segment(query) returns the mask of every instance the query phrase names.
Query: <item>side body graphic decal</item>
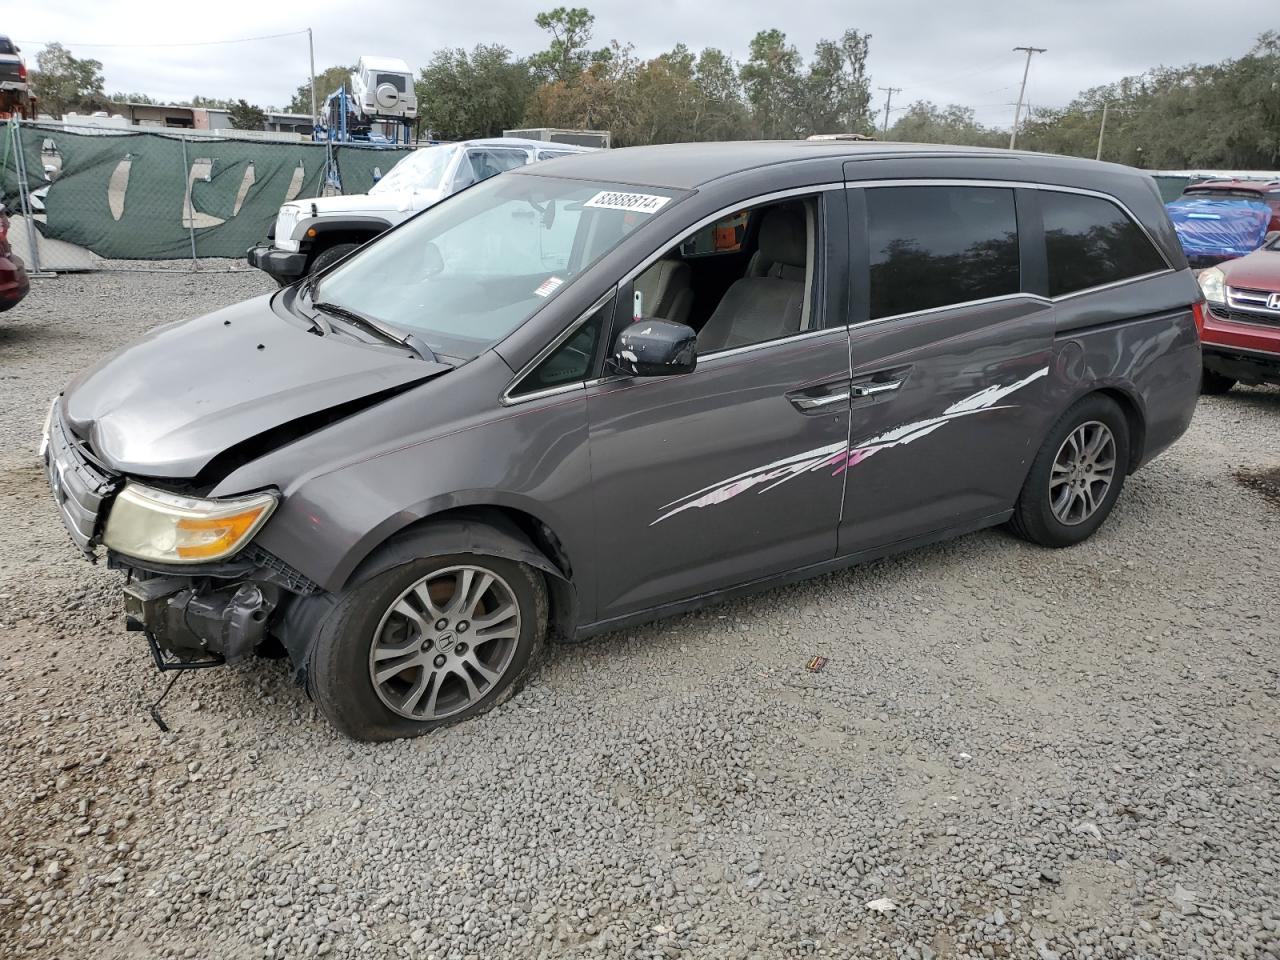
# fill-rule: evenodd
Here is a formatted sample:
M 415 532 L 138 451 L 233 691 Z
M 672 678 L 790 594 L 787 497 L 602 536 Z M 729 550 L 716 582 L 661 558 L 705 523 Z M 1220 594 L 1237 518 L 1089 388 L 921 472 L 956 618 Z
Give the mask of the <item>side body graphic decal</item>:
M 802 474 L 831 467 L 833 477 L 882 451 L 907 444 L 933 433 L 950 421 L 982 412 L 1004 409 L 1012 405 L 999 402 L 1049 373 L 1047 366 L 1011 384 L 990 386 L 951 405 L 936 416 L 904 424 L 873 437 L 852 444 L 838 443 L 808 451 L 754 468 L 688 494 L 663 506 L 659 516 L 650 525 L 654 525 L 686 510 L 717 505 L 753 489 L 762 494 Z

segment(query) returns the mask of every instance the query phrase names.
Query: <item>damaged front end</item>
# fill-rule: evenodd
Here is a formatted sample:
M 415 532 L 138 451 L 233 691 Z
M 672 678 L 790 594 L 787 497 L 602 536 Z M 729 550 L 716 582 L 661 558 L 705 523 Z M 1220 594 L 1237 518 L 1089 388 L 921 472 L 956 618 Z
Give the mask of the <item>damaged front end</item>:
M 108 551 L 108 566 L 126 571 L 130 579 L 124 590 L 126 630 L 144 632 L 159 670 L 193 669 L 239 662 L 267 650 L 275 627 L 290 606 L 302 598 L 320 592 L 319 586 L 251 544 L 235 562 L 182 573 L 140 568 L 135 560 Z
M 250 540 L 275 505 L 275 495 L 262 493 L 227 499 L 194 498 L 137 484 L 113 470 L 70 430 L 56 400 L 46 424 L 41 453 L 53 496 L 72 539 L 88 559 L 96 561 L 100 546 L 106 546 L 108 567 L 126 572 L 125 601 L 126 629 L 145 633 L 158 669 L 194 669 L 239 661 L 264 650 L 273 627 L 296 600 L 321 592 L 319 586 Z M 125 544 L 128 554 L 115 548 Z

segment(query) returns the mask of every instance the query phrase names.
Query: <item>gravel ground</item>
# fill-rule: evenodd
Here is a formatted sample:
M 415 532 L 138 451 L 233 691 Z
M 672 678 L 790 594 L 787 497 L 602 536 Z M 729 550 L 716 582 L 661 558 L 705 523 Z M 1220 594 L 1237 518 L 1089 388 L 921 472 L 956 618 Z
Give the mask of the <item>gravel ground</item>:
M 155 324 L 269 290 L 260 275 L 112 275 L 36 280 L 30 300 L 0 320 L 0 953 L 0 957 L 682 957 L 1066 958 L 1085 957 L 1280 957 L 1280 592 L 1280 509 L 1251 478 L 1280 468 L 1280 390 L 1244 389 L 1203 402 L 1188 437 L 1130 481 L 1111 522 L 1089 543 L 1064 552 L 1033 548 L 995 530 L 674 620 L 552 650 L 523 693 L 482 719 L 415 741 L 365 747 L 337 739 L 277 661 L 182 676 L 162 712 L 173 730 L 161 734 L 145 711 L 163 686 L 137 637 L 121 631 L 117 576 L 76 559 L 36 466 L 35 441 L 49 396 L 75 372 Z M 831 658 L 820 674 L 804 670 L 814 653 Z

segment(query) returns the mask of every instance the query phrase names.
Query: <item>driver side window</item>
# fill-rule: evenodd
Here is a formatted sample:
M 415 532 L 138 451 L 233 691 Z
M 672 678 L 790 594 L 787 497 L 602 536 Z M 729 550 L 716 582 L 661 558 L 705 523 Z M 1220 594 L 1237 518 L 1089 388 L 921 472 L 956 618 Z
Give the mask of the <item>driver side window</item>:
M 814 329 L 821 324 L 813 309 L 820 214 L 819 197 L 800 197 L 743 208 L 681 239 L 633 280 L 634 304 L 631 316 L 685 324 L 696 330 L 699 355 L 786 338 Z

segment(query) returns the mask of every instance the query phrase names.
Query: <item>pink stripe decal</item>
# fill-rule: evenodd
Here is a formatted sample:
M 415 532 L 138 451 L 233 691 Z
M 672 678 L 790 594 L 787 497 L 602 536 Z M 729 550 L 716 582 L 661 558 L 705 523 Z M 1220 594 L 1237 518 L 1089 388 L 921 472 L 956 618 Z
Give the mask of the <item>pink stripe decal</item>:
M 778 460 L 730 477 L 677 499 L 659 508 L 663 511 L 651 526 L 686 510 L 717 505 L 755 488 L 762 494 L 798 476 L 831 467 L 831 475 L 836 476 L 883 450 L 908 444 L 932 433 L 952 420 L 982 412 L 1006 409 L 1012 406 L 998 402 L 1049 373 L 1047 366 L 1022 379 L 1004 386 L 990 386 L 949 406 L 937 416 L 901 425 L 852 446 L 845 443 L 837 443 Z

